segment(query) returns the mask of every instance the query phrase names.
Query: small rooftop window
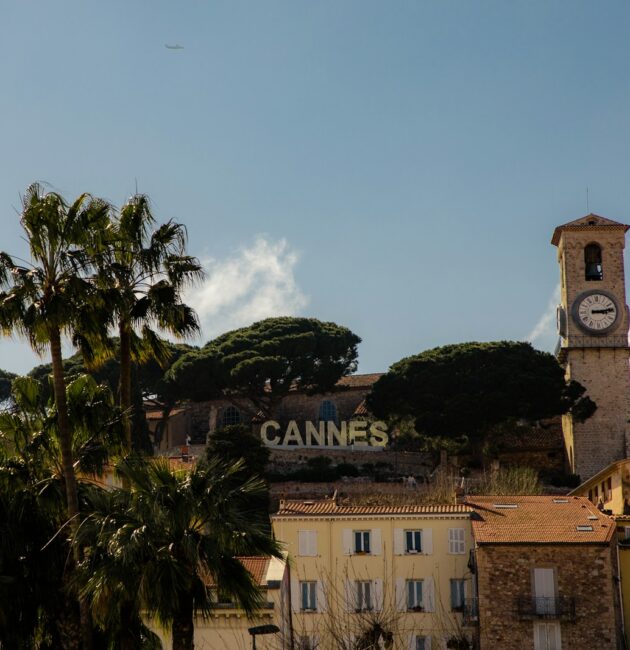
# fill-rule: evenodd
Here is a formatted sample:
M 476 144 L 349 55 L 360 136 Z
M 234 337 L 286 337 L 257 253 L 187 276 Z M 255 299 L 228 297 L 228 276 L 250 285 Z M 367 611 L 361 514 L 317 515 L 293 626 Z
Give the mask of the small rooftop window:
M 555 498 L 554 497 L 553 502 L 557 504 L 562 504 L 569 503 L 569 499 Z
M 518 504 L 508 503 L 502 503 L 498 504 L 493 504 L 493 507 L 499 509 L 514 509 L 518 508 Z
M 598 517 L 595 515 L 590 515 L 586 518 L 589 520 L 598 520 Z
M 590 525 L 577 525 L 576 529 L 580 532 L 591 532 L 593 531 L 593 527 Z

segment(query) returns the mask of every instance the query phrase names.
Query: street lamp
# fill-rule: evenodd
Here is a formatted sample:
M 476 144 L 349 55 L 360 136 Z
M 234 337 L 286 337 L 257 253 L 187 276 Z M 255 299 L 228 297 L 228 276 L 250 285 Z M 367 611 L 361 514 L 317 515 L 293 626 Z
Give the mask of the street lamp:
M 256 650 L 256 636 L 259 635 L 274 634 L 280 632 L 279 627 L 273 624 L 267 624 L 248 628 L 248 632 L 252 635 L 252 650 Z

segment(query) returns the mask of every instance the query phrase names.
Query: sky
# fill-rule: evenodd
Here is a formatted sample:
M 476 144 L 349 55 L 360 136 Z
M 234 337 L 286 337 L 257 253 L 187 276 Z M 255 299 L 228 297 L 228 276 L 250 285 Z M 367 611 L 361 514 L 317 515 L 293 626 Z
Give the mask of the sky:
M 555 310 L 559 273 L 551 236 L 555 226 L 592 212 L 630 223 L 630 3 L 618 1 L 492 1 L 240 0 L 125 0 L 93 1 L 5 0 L 0 3 L 0 250 L 26 257 L 19 221 L 20 195 L 32 181 L 44 181 L 70 200 L 86 190 L 119 206 L 137 189 L 150 196 L 157 221 L 174 219 L 187 225 L 190 252 L 203 260 L 208 276 L 186 299 L 199 310 L 204 335 L 191 342 L 199 345 L 220 333 L 272 315 L 305 315 L 346 325 L 361 337 L 360 372 L 381 372 L 401 358 L 438 345 L 471 340 L 531 340 L 539 349 L 552 350 L 555 344 Z M 23 342 L 0 338 L 0 368 L 25 373 L 39 361 Z

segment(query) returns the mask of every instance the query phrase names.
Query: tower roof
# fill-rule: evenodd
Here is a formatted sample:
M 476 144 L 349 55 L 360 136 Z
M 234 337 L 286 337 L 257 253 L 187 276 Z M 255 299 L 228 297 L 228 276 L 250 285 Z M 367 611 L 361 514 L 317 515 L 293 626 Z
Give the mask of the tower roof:
M 562 232 L 567 231 L 579 231 L 609 229 L 622 229 L 625 233 L 630 227 L 630 226 L 619 222 L 614 221 L 593 213 L 591 213 L 573 221 L 566 223 L 555 228 L 551 241 L 552 245 L 558 245 Z

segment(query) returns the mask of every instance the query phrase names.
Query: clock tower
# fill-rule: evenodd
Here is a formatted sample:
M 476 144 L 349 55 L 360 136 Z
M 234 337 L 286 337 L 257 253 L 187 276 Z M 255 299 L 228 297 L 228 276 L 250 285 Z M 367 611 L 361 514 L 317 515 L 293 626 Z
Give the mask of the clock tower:
M 576 422 L 570 415 L 563 416 L 563 431 L 567 455 L 571 470 L 585 480 L 592 476 L 612 462 L 629 456 L 630 429 L 628 423 L 630 415 L 629 347 L 628 342 L 628 310 L 626 302 L 623 251 L 625 244 L 625 234 L 629 226 L 592 214 L 557 227 L 553 233 L 552 244 L 558 247 L 561 281 L 561 299 L 557 314 L 559 340 L 557 355 L 566 370 L 566 377 L 580 382 L 587 390 L 586 394 L 598 405 L 595 413 L 583 423 Z

